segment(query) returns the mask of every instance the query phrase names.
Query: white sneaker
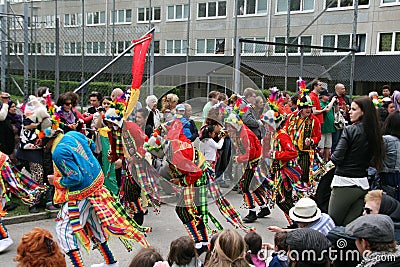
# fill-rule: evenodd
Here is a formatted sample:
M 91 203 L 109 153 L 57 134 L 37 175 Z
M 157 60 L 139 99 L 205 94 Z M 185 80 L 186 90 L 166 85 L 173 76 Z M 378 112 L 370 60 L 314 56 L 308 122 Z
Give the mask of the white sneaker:
M 8 248 L 13 244 L 13 240 L 12 239 L 8 237 L 9 238 L 7 238 L 0 240 L 0 252 L 2 252 Z
M 112 264 L 101 263 L 99 264 L 94 264 L 90 266 L 92 267 L 119 267 L 119 263 L 117 262 L 116 262 Z

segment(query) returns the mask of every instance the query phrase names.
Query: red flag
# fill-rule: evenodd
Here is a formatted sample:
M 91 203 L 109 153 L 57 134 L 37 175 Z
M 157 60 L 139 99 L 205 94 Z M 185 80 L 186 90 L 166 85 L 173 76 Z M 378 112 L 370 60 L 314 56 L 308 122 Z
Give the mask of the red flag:
M 132 89 L 139 89 L 142 83 L 143 74 L 144 70 L 144 65 L 146 56 L 148 49 L 150 43 L 152 38 L 152 34 L 151 33 L 144 36 L 139 39 L 133 41 L 134 43 L 138 43 L 138 44 L 134 46 L 134 52 L 132 64 Z

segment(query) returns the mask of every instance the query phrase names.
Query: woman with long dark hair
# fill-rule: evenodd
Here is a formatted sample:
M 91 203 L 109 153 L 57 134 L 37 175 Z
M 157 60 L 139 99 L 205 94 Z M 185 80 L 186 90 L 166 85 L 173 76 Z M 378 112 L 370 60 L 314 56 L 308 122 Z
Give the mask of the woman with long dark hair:
M 393 111 L 387 118 L 384 124 L 383 130 L 384 134 L 383 139 L 385 147 L 385 152 L 386 156 L 383 160 L 383 164 L 382 169 L 379 175 L 382 187 L 383 190 L 390 194 L 395 198 L 400 201 L 400 111 Z
M 379 172 L 382 167 L 382 158 L 384 154 L 383 141 L 380 129 L 377 110 L 369 97 L 361 97 L 356 99 L 351 103 L 350 118 L 352 125 L 347 126 L 343 131 L 342 135 L 331 159 L 336 167 L 335 174 L 331 185 L 332 189 L 332 193 L 330 199 L 328 212 L 337 225 L 346 225 L 362 214 L 362 210 L 364 205 L 364 197 L 369 188 L 367 168 L 372 164 Z

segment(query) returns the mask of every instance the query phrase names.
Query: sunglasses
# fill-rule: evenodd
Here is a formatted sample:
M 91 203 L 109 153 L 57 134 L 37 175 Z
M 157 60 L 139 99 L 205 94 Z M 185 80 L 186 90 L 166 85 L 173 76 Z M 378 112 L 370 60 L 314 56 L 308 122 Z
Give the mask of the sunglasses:
M 69 106 L 73 104 L 70 102 L 66 103 L 63 104 L 67 106 Z
M 373 210 L 367 207 L 364 207 L 363 209 L 366 213 L 367 214 L 371 214 L 372 211 Z

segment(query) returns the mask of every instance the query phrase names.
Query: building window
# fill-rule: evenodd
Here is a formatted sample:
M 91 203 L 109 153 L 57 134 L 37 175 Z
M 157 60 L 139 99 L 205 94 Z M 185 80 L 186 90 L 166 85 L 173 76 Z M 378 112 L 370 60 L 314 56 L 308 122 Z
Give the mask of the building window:
M 82 15 L 77 13 L 73 14 L 65 14 L 64 17 L 64 26 L 67 27 L 72 27 L 81 26 L 82 24 Z
M 12 28 L 15 29 L 21 29 L 23 28 L 24 20 L 22 17 L 16 17 L 18 18 L 13 18 L 11 24 L 12 22 Z
M 216 1 L 218 2 L 214 2 L 200 3 L 198 5 L 198 18 L 206 18 L 225 17 L 226 15 L 226 1 Z
M 348 48 L 352 48 L 352 34 L 344 34 L 340 35 L 323 35 L 322 38 L 322 46 L 327 47 Z M 365 52 L 366 40 L 366 34 L 357 34 L 357 52 Z M 333 49 L 326 48 L 321 51 L 327 53 L 343 53 L 342 51 L 338 51 L 334 49 Z
M 167 12 L 168 12 L 167 16 L 167 20 L 186 20 L 188 17 L 189 12 L 189 8 L 188 4 L 184 4 L 186 5 L 178 5 L 168 6 L 168 8 Z
M 53 15 L 46 15 L 45 18 L 45 27 L 48 28 L 55 28 L 55 16 Z
M 160 52 L 160 41 L 156 40 L 158 41 L 154 41 L 154 54 L 159 54 Z
M 65 42 L 64 45 L 64 55 L 80 55 L 82 53 L 82 49 L 81 42 Z
M 131 23 L 132 21 L 132 10 L 130 9 L 122 9 L 124 10 L 119 10 L 111 11 L 110 22 L 110 24 L 122 24 Z
M 298 38 L 294 37 L 289 37 L 288 43 L 291 44 L 296 44 L 301 45 L 299 44 L 307 45 L 311 45 L 312 43 L 312 37 L 310 36 L 302 36 Z M 300 53 L 300 47 L 290 46 L 288 46 L 288 53 Z M 285 53 L 285 46 L 283 45 L 276 45 L 275 48 L 275 53 Z M 286 37 L 275 37 L 275 42 L 278 43 L 285 43 Z M 307 47 L 303 47 L 303 53 L 311 53 L 311 48 Z
M 32 16 L 34 17 L 28 17 L 28 28 L 40 28 L 40 17 L 36 16 Z
M 118 41 L 116 42 L 111 42 L 111 54 L 120 54 L 126 50 L 131 44 L 131 41 Z M 128 52 L 127 54 L 129 54 Z
M 266 44 L 261 44 L 249 43 L 243 42 L 242 45 L 242 53 L 245 54 L 265 54 L 266 52 Z M 257 37 L 259 38 L 244 38 L 247 39 L 259 41 L 266 41 L 266 38 L 262 37 Z
M 354 1 L 356 0 L 326 0 L 325 5 L 329 8 L 340 8 L 353 7 L 354 5 Z M 358 0 L 358 5 L 361 6 L 369 5 L 369 0 Z
M 23 50 L 24 44 L 22 43 L 14 43 L 13 51 L 12 54 L 23 54 Z
M 394 32 L 390 33 L 380 33 L 379 36 L 379 44 L 378 51 L 381 52 L 400 52 L 400 32 Z
M 237 13 L 239 16 L 246 15 L 250 15 L 263 14 L 267 13 L 267 0 L 237 0 L 239 1 L 238 5 L 239 9 L 238 8 Z
M 400 0 L 382 0 L 382 4 L 400 4 Z
M 148 22 L 150 19 L 150 15 L 149 8 L 138 8 L 138 16 L 137 21 L 140 22 Z M 152 14 L 151 21 L 160 21 L 161 19 L 161 7 L 152 7 Z
M 87 42 L 86 51 L 87 54 L 90 55 L 104 55 L 105 53 L 105 42 Z
M 186 54 L 187 44 L 187 40 L 167 40 L 166 43 L 166 54 Z
M 31 54 L 41 54 L 41 43 L 29 43 L 28 46 L 28 53 Z
M 225 52 L 225 39 L 199 39 L 197 40 L 196 53 L 199 54 L 224 54 Z
M 50 55 L 54 55 L 55 53 L 55 43 L 47 42 L 45 44 L 45 54 Z
M 290 4 L 290 11 L 293 12 L 303 12 L 310 11 L 314 10 L 314 0 L 292 0 Z M 286 0 L 278 0 L 277 5 L 277 12 L 280 13 L 286 13 L 288 9 L 287 4 L 288 1 Z
M 105 13 L 105 11 L 96 11 L 98 12 L 93 12 L 87 13 L 87 25 L 104 25 L 106 20 Z

